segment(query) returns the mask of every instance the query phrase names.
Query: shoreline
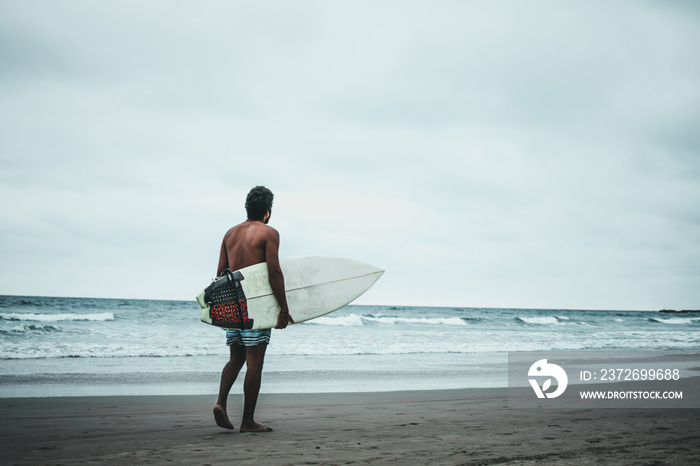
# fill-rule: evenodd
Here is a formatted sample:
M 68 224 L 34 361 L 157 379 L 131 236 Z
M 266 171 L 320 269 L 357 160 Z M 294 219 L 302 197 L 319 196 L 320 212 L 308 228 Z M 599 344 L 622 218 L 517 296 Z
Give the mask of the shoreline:
M 294 355 L 284 358 L 271 354 L 263 372 L 262 394 L 309 393 L 363 393 L 414 390 L 426 391 L 452 389 L 506 389 L 509 385 L 530 387 L 526 377 L 514 377 L 509 365 L 518 363 L 523 376 L 532 362 L 542 357 L 539 352 L 497 353 L 416 354 L 403 357 L 400 365 L 382 355 L 329 355 L 322 359 L 316 356 Z M 222 354 L 211 357 L 182 357 L 169 360 L 171 371 L 161 371 L 165 364 L 164 358 L 139 358 L 137 366 L 126 366 L 131 362 L 120 359 L 69 359 L 56 370 L 50 360 L 34 361 L 34 365 L 26 365 L 24 360 L 5 361 L 0 378 L 0 398 L 19 398 L 125 396 L 212 395 L 217 394 L 222 368 L 227 361 Z M 577 379 L 581 370 L 589 370 L 607 360 L 615 367 L 644 368 L 680 368 L 682 378 L 700 375 L 700 353 L 682 351 L 616 351 L 567 351 L 551 352 L 569 371 L 570 385 L 588 386 Z M 242 383 L 235 383 L 230 394 L 242 394 Z M 243 380 L 246 369 L 242 368 L 239 378 Z
M 589 462 L 605 464 L 697 464 L 700 460 L 700 409 L 528 409 L 508 407 L 508 388 L 346 393 L 261 394 L 255 420 L 272 427 L 274 432 L 253 434 L 217 428 L 211 415 L 216 397 L 208 395 L 179 395 L 25 398 L 0 399 L 0 452 L 6 464 L 82 464 L 96 462 L 103 464 L 231 464 L 352 464 L 522 464 L 527 461 L 539 464 L 577 465 Z M 242 395 L 229 396 L 229 414 L 234 422 L 241 415 Z M 696 379 L 682 386 L 695 385 Z

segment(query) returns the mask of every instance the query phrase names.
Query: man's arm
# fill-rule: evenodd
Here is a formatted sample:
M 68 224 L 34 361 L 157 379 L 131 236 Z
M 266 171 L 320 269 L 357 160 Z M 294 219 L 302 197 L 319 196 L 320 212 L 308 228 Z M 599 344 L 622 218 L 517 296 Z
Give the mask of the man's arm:
M 269 282 L 273 292 L 281 308 L 276 328 L 281 329 L 285 328 L 290 323 L 295 323 L 290 315 L 285 294 L 284 277 L 280 266 L 278 254 L 279 248 L 279 233 L 270 227 L 270 232 L 265 247 L 265 253 L 269 277 Z
M 228 252 L 225 244 L 225 240 L 222 242 L 219 261 L 216 276 L 220 276 L 222 271 L 227 268 L 229 268 L 228 259 Z

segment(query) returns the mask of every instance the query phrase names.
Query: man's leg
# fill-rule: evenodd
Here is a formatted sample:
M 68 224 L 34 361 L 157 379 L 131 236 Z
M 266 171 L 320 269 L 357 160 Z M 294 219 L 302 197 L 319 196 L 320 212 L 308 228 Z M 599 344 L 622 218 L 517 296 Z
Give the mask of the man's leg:
M 265 352 L 267 347 L 267 343 L 262 343 L 255 346 L 250 346 L 246 348 L 247 354 L 246 364 L 247 366 L 244 384 L 244 397 L 245 395 L 243 418 L 240 429 L 241 432 L 264 432 L 271 431 L 271 428 L 258 424 L 254 420 L 254 413 L 259 393 Z
M 229 429 L 233 429 L 233 426 L 228 417 L 226 411 L 228 394 L 240 371 L 246 360 L 246 348 L 237 344 L 230 345 L 230 359 L 222 371 L 219 394 L 217 403 L 214 409 L 214 414 L 215 420 L 218 426 Z

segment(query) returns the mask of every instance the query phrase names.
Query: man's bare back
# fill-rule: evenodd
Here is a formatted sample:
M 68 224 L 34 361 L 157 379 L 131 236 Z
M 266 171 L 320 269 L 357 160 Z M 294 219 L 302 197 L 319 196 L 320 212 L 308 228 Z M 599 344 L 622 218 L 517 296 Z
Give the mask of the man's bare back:
M 279 243 L 279 234 L 274 228 L 270 227 L 259 221 L 249 220 L 232 228 L 226 233 L 222 242 L 222 247 L 217 276 L 226 268 L 236 270 L 263 262 L 268 262 L 268 267 L 273 266 L 278 253 Z
M 295 321 L 289 316 L 284 286 L 284 279 L 278 257 L 280 236 L 277 230 L 265 224 L 271 215 L 269 211 L 262 220 L 248 220 L 230 229 L 225 235 L 222 243 L 218 267 L 217 276 L 225 269 L 236 270 L 263 262 L 267 262 L 270 286 L 281 308 L 276 329 L 282 329 Z

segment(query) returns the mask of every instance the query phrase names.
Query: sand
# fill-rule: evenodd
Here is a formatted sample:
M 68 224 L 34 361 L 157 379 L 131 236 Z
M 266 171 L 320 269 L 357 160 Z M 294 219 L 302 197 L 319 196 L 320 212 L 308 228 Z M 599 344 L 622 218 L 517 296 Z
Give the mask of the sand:
M 581 409 L 559 410 L 508 408 L 506 388 L 374 393 L 261 395 L 256 419 L 274 428 L 274 432 L 255 434 L 219 429 L 214 423 L 212 412 L 215 396 L 178 396 L 30 398 L 0 400 L 0 454 L 3 464 L 184 464 L 291 465 L 434 464 L 438 465 L 545 464 L 570 465 L 599 464 L 647 465 L 668 464 L 700 464 L 700 409 Z M 231 395 L 228 407 L 232 420 L 240 416 L 242 396 Z M 697 379 L 683 385 L 697 387 Z

